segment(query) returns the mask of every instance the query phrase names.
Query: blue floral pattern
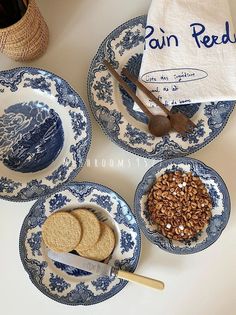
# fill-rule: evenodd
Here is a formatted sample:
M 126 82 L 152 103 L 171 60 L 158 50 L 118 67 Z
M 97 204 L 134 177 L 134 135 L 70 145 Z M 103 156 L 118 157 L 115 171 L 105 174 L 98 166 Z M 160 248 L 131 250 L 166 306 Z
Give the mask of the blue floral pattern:
M 134 261 L 135 257 L 138 253 L 138 248 L 135 246 L 133 250 L 134 251 L 134 255 L 131 257 L 120 260 L 115 260 L 114 265 L 115 268 L 118 269 L 124 270 L 126 271 L 133 272 L 132 268 L 131 267 Z
M 222 229 L 224 229 L 224 222 L 221 217 L 222 216 L 217 215 L 212 218 L 212 223 L 207 229 L 207 231 L 208 233 L 216 238 L 217 238 L 220 233 L 221 233 Z
M 81 106 L 82 100 L 78 94 L 76 94 L 74 90 L 68 85 L 62 84 L 62 79 L 58 78 L 54 79 L 56 87 L 57 94 L 54 95 L 58 98 L 58 102 L 62 105 L 66 107 L 69 106 L 72 108 L 77 108 Z
M 41 227 L 42 225 L 46 219 L 45 210 L 45 206 L 42 204 L 36 204 L 34 210 L 35 211 L 31 213 L 28 218 L 28 226 L 32 229 L 38 226 Z
M 70 111 L 69 111 L 72 121 L 74 133 L 75 135 L 75 139 L 77 140 L 81 135 L 83 130 L 84 131 L 86 127 L 86 122 L 81 114 L 82 113 L 77 113 Z
M 50 181 L 55 184 L 59 182 L 63 182 L 67 177 L 67 175 L 72 165 L 72 161 L 71 161 L 67 158 L 66 158 L 64 163 L 63 164 L 59 166 L 59 168 L 52 172 L 52 174 L 48 176 L 46 176 L 46 179 Z
M 139 229 L 131 210 L 127 204 L 117 193 L 102 185 L 94 183 L 84 182 L 80 183 L 69 183 L 52 195 L 48 197 L 40 198 L 33 206 L 24 220 L 20 235 L 20 256 L 23 264 L 33 283 L 38 289 L 51 298 L 59 302 L 71 305 L 88 305 L 101 302 L 113 296 L 123 289 L 127 282 L 118 278 L 113 275 L 109 277 L 105 276 L 97 276 L 76 268 L 52 260 L 47 256 L 45 245 L 41 238 L 42 226 L 46 219 L 53 211 L 57 211 L 66 205 L 66 209 L 73 209 L 76 207 L 84 207 L 95 214 L 101 222 L 104 221 L 113 229 L 116 240 L 116 245 L 115 249 L 112 253 L 104 262 L 127 271 L 134 272 L 140 255 L 141 241 Z
M 205 114 L 208 118 L 208 124 L 210 128 L 214 133 L 214 130 L 221 129 L 224 124 L 224 123 L 228 116 L 228 112 L 231 108 L 232 107 L 232 103 L 230 102 L 219 102 L 215 103 L 213 102 L 211 103 L 205 107 Z
M 79 202 L 84 202 L 87 196 L 91 195 L 91 194 L 94 189 L 94 187 L 93 186 L 89 186 L 85 184 L 81 183 L 80 186 L 80 190 L 78 190 L 76 185 L 72 185 L 68 187 L 69 191 L 76 197 Z
M 126 50 L 130 50 L 132 48 L 137 47 L 140 43 L 144 43 L 144 37 L 143 32 L 142 32 L 139 30 L 132 31 L 131 29 L 125 32 L 125 35 L 120 42 L 115 45 L 116 50 L 118 47 L 120 56 L 122 56 Z
M 61 293 L 62 292 L 66 289 L 70 287 L 71 285 L 68 283 L 62 278 L 57 275 L 54 275 L 52 272 L 51 275 L 49 279 L 49 286 L 52 291 L 57 291 Z
M 121 233 L 121 251 L 122 253 L 127 252 L 134 247 L 134 240 L 133 242 L 132 237 L 130 233 L 126 233 L 128 232 L 122 230 Z
M 62 270 L 68 274 L 69 275 L 76 276 L 74 277 L 85 276 L 92 274 L 83 270 L 77 269 L 79 268 L 74 268 L 74 267 L 63 264 L 58 262 L 54 262 L 54 264 L 57 268 Z
M 8 88 L 9 87 L 11 92 L 14 92 L 18 90 L 18 86 L 22 81 L 22 79 L 24 75 L 24 71 L 23 69 L 17 70 L 19 69 L 12 69 L 14 70 L 4 72 L 6 71 L 0 73 L 0 85 L 1 85 Z
M 33 277 L 38 277 L 40 279 L 45 273 L 45 271 L 48 265 L 45 261 L 40 262 L 36 260 L 35 259 L 33 263 L 32 260 L 26 260 L 26 264 L 29 271 L 29 275 Z
M 101 206 L 102 208 L 106 209 L 110 212 L 112 208 L 112 206 L 113 204 L 109 195 L 104 196 L 104 195 L 93 194 L 93 199 L 92 197 L 91 202 L 94 202 Z
M 152 140 L 153 140 L 154 136 L 152 136 L 144 132 L 143 132 L 137 128 L 133 127 L 132 126 L 132 125 L 128 123 L 126 128 L 126 132 L 124 135 L 125 139 L 127 137 L 129 142 L 131 145 L 140 144 L 144 144 L 149 146 L 153 144 L 149 141 Z
M 116 110 L 110 111 L 108 109 L 104 108 L 101 108 L 97 110 L 96 115 L 101 122 L 103 126 L 103 127 L 107 129 L 110 135 L 115 134 L 119 131 L 120 128 L 117 126 L 123 123 L 121 113 L 117 112 Z
M 74 145 L 71 145 L 70 150 L 73 156 L 73 159 L 78 163 L 76 164 L 80 164 L 80 167 L 82 167 L 85 161 L 83 158 L 85 154 L 87 154 L 88 149 L 87 145 L 87 137 L 83 139 L 82 139 Z
M 71 201 L 71 199 L 70 199 L 65 195 L 60 194 L 62 193 L 59 193 L 55 194 L 53 198 L 51 198 L 49 202 L 50 208 L 50 212 L 52 212 L 58 209 L 60 209 L 66 205 L 67 203 Z
M 42 195 L 48 190 L 48 186 L 44 184 L 43 184 L 42 180 L 39 180 L 35 179 L 27 183 L 26 187 L 22 188 L 18 193 L 17 199 L 24 200 L 36 199 L 38 196 Z M 15 199 L 16 198 L 12 199 L 15 200 Z
M 194 143 L 197 144 L 204 135 L 206 133 L 204 129 L 204 122 L 203 120 L 199 120 L 195 127 L 191 132 L 187 133 L 183 134 L 185 135 L 177 134 L 177 136 L 175 137 L 183 139 L 182 140 L 182 141 L 187 142 L 187 140 L 190 144 Z
M 109 73 L 108 75 L 104 76 L 101 77 L 100 81 L 96 81 L 96 82 L 93 87 L 96 92 L 96 95 L 99 100 L 104 100 L 111 105 L 113 104 L 113 101 L 111 97 L 112 95 L 112 83 L 108 80 L 112 77 L 111 76 Z
M 41 247 L 42 233 L 43 232 L 39 231 L 36 233 L 32 233 L 30 238 L 27 241 L 31 248 L 33 256 L 38 255 L 42 255 L 41 251 L 40 250 Z
M 87 305 L 91 304 L 91 302 L 94 298 L 95 297 L 94 293 L 90 290 L 88 285 L 85 285 L 85 283 L 81 283 L 76 286 L 75 289 L 71 291 L 68 295 L 68 300 L 75 305 L 82 304 Z
M 114 279 L 115 276 L 110 277 L 108 276 L 101 276 L 103 277 L 99 277 L 97 280 L 93 281 L 92 280 L 92 284 L 96 287 L 96 290 L 100 290 L 104 292 L 105 292 L 111 283 Z
M 117 203 L 117 211 L 114 213 L 115 219 L 119 224 L 123 224 L 129 228 L 130 229 L 134 229 L 134 218 L 132 214 L 130 213 L 129 209 L 126 204 L 123 204 L 123 206 L 119 200 Z
M 213 208 L 217 207 L 219 205 L 220 195 L 217 191 L 213 185 L 209 185 L 208 187 L 207 185 L 207 188 L 212 199 Z
M 0 192 L 8 193 L 12 193 L 13 191 L 19 187 L 21 187 L 21 183 L 17 182 L 14 181 L 9 179 L 6 177 L 1 177 L 0 180 Z
M 9 153 L 9 158 L 4 160 L 1 167 L 5 170 L 1 173 L 6 175 L 0 177 L 0 198 L 15 201 L 28 201 L 51 194 L 55 191 L 64 183 L 71 180 L 76 176 L 83 166 L 89 150 L 91 141 L 91 126 L 88 112 L 84 103 L 80 97 L 66 81 L 51 72 L 35 68 L 26 67 L 7 70 L 0 72 L 0 90 L 4 89 L 4 93 L 9 93 L 9 102 L 14 102 L 18 95 L 22 94 L 26 89 L 29 99 L 27 103 L 12 103 L 12 105 L 3 104 L 4 115 L 0 117 L 0 133 L 4 139 L 0 145 L 4 145 L 4 150 Z M 19 181 L 19 177 L 16 173 L 9 175 L 9 168 L 21 171 L 21 181 Z M 8 145 L 10 140 L 19 142 L 19 150 L 15 150 L 15 146 Z M 29 175 L 44 168 L 44 171 Z M 11 140 L 7 135 L 8 130 L 11 134 Z M 24 154 L 28 154 L 30 158 L 24 158 Z M 19 164 L 15 156 L 21 159 Z M 18 115 L 13 116 L 11 115 L 19 111 Z M 19 129 L 23 134 L 19 137 Z M 35 145 L 35 150 L 33 151 L 33 145 Z M 11 133 L 12 129 L 16 134 Z M 0 153 L 0 161 L 2 156 Z M 51 101 L 47 103 L 50 98 Z
M 41 76 L 37 78 L 25 78 L 24 88 L 25 87 L 30 87 L 34 89 L 38 89 L 42 92 L 48 92 L 50 95 L 51 89 L 50 91 L 51 86 L 51 82 L 48 82 L 45 77 Z

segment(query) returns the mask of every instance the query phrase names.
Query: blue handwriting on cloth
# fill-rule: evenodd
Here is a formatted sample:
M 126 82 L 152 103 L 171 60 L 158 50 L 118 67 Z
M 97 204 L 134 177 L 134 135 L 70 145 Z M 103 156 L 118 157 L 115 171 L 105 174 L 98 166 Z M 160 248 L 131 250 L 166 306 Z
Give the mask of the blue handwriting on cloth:
M 225 21 L 224 29 L 221 35 L 209 34 L 206 27 L 201 23 L 194 22 L 190 25 L 191 35 L 195 43 L 197 48 L 211 48 L 217 45 L 236 44 L 236 34 L 233 34 L 230 29 L 230 25 L 228 21 Z M 146 27 L 145 46 L 145 50 L 148 46 L 152 49 L 161 49 L 169 47 L 179 47 L 181 43 L 178 35 L 174 34 L 167 35 L 166 31 L 162 28 L 159 28 L 159 34 L 158 38 L 153 36 L 155 32 L 154 26 L 148 25 Z

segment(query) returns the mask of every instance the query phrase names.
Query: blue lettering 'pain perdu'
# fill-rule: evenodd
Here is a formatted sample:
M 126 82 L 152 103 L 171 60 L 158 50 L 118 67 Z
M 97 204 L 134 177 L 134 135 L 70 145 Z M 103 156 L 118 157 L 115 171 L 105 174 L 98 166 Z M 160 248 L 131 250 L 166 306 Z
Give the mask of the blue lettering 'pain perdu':
M 195 22 L 190 25 L 191 35 L 195 43 L 197 48 L 211 48 L 217 45 L 236 44 L 236 34 L 231 32 L 230 25 L 228 21 L 226 21 L 221 35 L 209 34 L 206 26 L 201 23 Z M 159 30 L 155 30 L 154 26 L 148 25 L 146 26 L 145 47 L 146 50 L 147 46 L 153 49 L 161 49 L 171 47 L 179 47 L 181 43 L 180 40 L 176 34 L 168 34 L 163 28 L 159 28 Z M 160 35 L 157 37 L 153 37 L 154 33 Z

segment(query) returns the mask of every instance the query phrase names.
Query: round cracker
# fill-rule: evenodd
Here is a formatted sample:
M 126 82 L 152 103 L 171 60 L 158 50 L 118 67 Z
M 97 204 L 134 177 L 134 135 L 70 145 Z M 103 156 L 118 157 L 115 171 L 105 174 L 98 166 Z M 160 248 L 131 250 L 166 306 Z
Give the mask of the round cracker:
M 43 225 L 42 230 L 42 237 L 46 245 L 51 249 L 57 252 L 68 252 L 74 249 L 80 241 L 82 233 L 82 229 L 80 224 L 74 216 L 67 212 L 57 212 L 47 218 Z
M 94 246 L 97 242 L 100 236 L 101 230 L 100 223 L 95 214 L 90 211 L 86 209 L 78 209 L 71 212 L 79 221 L 81 225 L 82 229 L 82 236 L 80 242 L 76 247 L 75 250 L 78 251 L 83 251 L 88 249 Z
M 114 248 L 115 244 L 115 238 L 114 233 L 111 228 L 107 225 L 101 222 L 100 221 L 101 229 L 101 233 L 100 237 L 98 241 L 94 246 L 94 247 L 87 250 L 81 251 L 77 251 L 80 255 L 94 260 L 101 261 L 105 259 L 110 255 Z

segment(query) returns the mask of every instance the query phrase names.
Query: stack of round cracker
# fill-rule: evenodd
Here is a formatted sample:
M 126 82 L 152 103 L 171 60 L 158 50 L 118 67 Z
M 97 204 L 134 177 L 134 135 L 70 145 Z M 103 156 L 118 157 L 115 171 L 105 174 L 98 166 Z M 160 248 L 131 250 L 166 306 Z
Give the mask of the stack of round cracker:
M 94 213 L 86 209 L 77 209 L 70 212 L 66 212 L 60 211 L 48 217 L 44 223 L 42 229 L 42 237 L 47 247 L 57 252 L 68 252 L 74 250 L 80 255 L 94 260 L 101 261 L 107 258 L 113 250 L 115 245 L 115 238 L 113 230 L 105 223 L 99 221 Z

